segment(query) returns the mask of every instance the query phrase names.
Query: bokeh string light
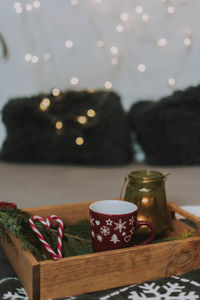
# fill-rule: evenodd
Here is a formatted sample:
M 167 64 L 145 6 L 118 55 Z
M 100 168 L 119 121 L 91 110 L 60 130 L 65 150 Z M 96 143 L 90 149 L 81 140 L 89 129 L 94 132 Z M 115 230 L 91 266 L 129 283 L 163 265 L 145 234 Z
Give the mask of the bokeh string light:
M 176 82 L 174 78 L 173 79 L 172 77 L 168 79 L 168 83 L 170 86 L 174 86 Z
M 123 5 L 119 6 L 119 11 L 117 16 L 115 16 L 116 22 L 115 26 L 113 28 L 119 35 L 120 42 L 123 40 L 131 38 L 134 40 L 138 35 L 131 34 L 134 29 L 136 31 L 136 26 L 140 26 L 144 21 L 145 25 L 145 28 L 149 28 L 152 24 L 151 13 L 146 6 L 145 3 L 139 5 L 130 1 L 129 5 Z M 113 40 L 113 43 L 111 34 L 109 42 L 105 37 L 103 33 L 99 34 L 100 30 L 94 26 L 98 38 L 93 41 L 97 48 L 104 54 L 106 59 L 109 57 L 109 61 L 113 68 L 120 68 L 125 56 L 123 47 L 121 50 L 120 44 Z M 16 14 L 30 14 L 42 7 L 45 5 L 38 0 L 31 0 L 27 3 L 23 0 L 14 3 L 13 7 L 14 7 Z M 169 0 L 161 0 L 163 6 L 165 10 L 165 14 L 169 16 L 165 22 L 169 22 L 173 19 L 173 15 L 176 15 L 179 10 L 186 5 L 190 1 L 184 0 L 180 0 L 175 3 Z M 25 62 L 34 64 L 36 67 L 43 61 L 41 60 L 49 61 L 53 59 L 53 52 L 47 49 L 44 53 L 40 54 L 33 51 L 28 51 L 24 55 Z M 67 39 L 63 37 L 63 44 L 66 49 L 66 54 L 69 58 L 73 54 L 73 50 L 69 50 L 75 47 L 77 51 L 81 50 L 80 46 L 74 38 L 72 29 L 70 36 Z M 173 45 L 170 40 L 170 35 L 164 34 L 159 39 L 153 38 L 151 42 L 154 43 L 156 52 L 156 47 L 162 49 L 171 49 Z M 106 11 L 110 5 L 107 1 L 99 0 L 92 0 L 87 4 L 92 7 L 94 17 L 95 19 L 95 14 L 98 15 L 98 11 Z M 189 26 L 182 30 L 185 35 L 182 41 L 183 45 L 186 49 L 190 49 L 193 43 L 192 38 L 192 28 Z M 82 79 L 78 71 L 74 74 L 69 74 L 68 85 L 72 87 L 80 86 Z M 104 88 L 108 90 L 115 88 L 115 81 L 112 76 L 107 76 L 105 73 L 105 80 L 99 83 Z M 133 70 L 142 73 L 146 73 L 147 69 L 146 64 L 142 63 L 139 60 L 134 62 Z M 79 13 L 83 3 L 78 0 L 68 0 L 72 8 L 74 13 Z M 166 80 L 170 88 L 176 86 L 178 75 L 174 76 L 171 74 L 166 75 Z M 148 74 L 151 74 L 151 62 L 148 65 Z M 166 56 L 166 50 L 159 50 Z M 145 40 L 145 31 L 144 35 L 140 38 Z
M 91 118 L 95 117 L 96 113 L 95 110 L 91 109 L 90 108 L 87 112 L 88 117 L 92 117 Z
M 77 118 L 77 122 L 81 124 L 86 124 L 87 122 L 87 118 L 84 116 L 78 116 Z
M 56 87 L 52 89 L 51 93 L 52 94 L 47 97 L 41 97 L 41 100 L 39 106 L 39 110 L 43 113 L 45 114 L 46 118 L 48 118 L 50 123 L 53 123 L 54 127 L 57 130 L 54 132 L 60 136 L 69 130 L 68 128 L 69 127 L 64 125 L 64 121 L 58 118 L 59 113 L 55 118 L 55 114 L 47 110 L 51 109 L 50 108 L 52 104 L 54 107 L 57 103 L 57 101 L 58 97 L 61 101 L 64 99 L 62 94 L 59 88 Z M 96 110 L 92 108 L 88 108 L 88 109 L 83 108 L 82 115 L 80 115 L 72 114 L 71 112 L 67 112 L 67 114 L 65 114 L 65 119 L 69 121 L 72 125 L 75 121 L 80 127 L 80 132 L 83 132 L 84 128 L 87 128 L 95 125 L 98 121 L 97 114 Z M 79 135 L 76 137 L 70 137 L 75 140 L 74 141 L 74 146 L 75 144 L 78 148 L 79 147 L 84 145 L 86 141 L 83 135 Z M 88 94 L 92 94 L 96 92 L 97 91 L 93 88 L 89 88 L 91 89 L 88 89 Z M 66 97 L 65 100 L 66 102 Z M 100 106 L 102 105 L 101 103 Z
M 76 6 L 79 4 L 78 0 L 71 0 L 71 5 Z
M 37 1 L 37 0 L 33 2 L 33 7 L 35 8 L 39 8 L 40 6 L 40 1 Z
M 122 12 L 120 15 L 121 20 L 125 22 L 129 20 L 130 16 L 131 15 L 127 12 Z
M 30 3 L 26 4 L 25 3 L 23 8 L 22 1 L 20 3 L 19 1 L 14 3 L 14 8 L 17 14 L 21 14 L 25 9 L 27 12 L 31 12 L 34 9 L 36 9 L 40 7 L 40 1 L 36 0 L 32 2 L 32 4 Z
M 170 5 L 167 9 L 167 12 L 170 14 L 174 14 L 175 12 L 175 7 L 171 6 Z
M 124 31 L 124 29 L 123 25 L 120 24 L 116 26 L 116 30 L 120 33 Z
M 74 44 L 73 41 L 69 40 L 66 40 L 65 45 L 67 48 L 72 48 Z
M 166 46 L 168 42 L 167 41 L 165 38 L 162 38 L 157 41 L 157 45 L 160 47 L 162 47 Z
M 77 137 L 75 141 L 75 142 L 78 146 L 82 146 L 84 144 L 84 140 L 83 137 Z
M 61 92 L 60 89 L 56 88 L 53 88 L 52 91 L 52 95 L 56 97 L 60 95 Z
M 105 88 L 108 89 L 112 89 L 112 83 L 110 81 L 106 81 L 104 85 Z
M 138 70 L 138 71 L 143 72 L 147 71 L 146 70 L 146 68 L 144 64 L 140 64 L 137 66 Z
M 63 122 L 59 120 L 59 121 L 56 122 L 55 126 L 57 130 L 61 130 L 63 127 Z
M 104 46 L 104 41 L 102 40 L 98 40 L 97 43 L 97 47 L 101 48 L 102 47 Z
M 40 110 L 44 111 L 48 109 L 50 105 L 50 101 L 49 98 L 43 98 L 41 102 L 40 103 Z
M 75 86 L 76 85 L 79 83 L 79 79 L 76 77 L 72 77 L 70 80 L 70 84 Z

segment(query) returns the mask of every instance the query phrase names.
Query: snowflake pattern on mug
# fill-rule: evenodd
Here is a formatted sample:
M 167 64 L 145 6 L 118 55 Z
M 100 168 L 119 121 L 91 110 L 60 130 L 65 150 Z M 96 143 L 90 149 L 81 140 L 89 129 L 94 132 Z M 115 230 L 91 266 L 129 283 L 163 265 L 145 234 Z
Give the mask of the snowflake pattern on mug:
M 125 230 L 126 228 L 125 224 L 128 222 L 124 221 L 123 224 L 121 219 L 120 218 L 118 223 L 114 222 L 114 224 L 117 226 L 113 229 L 115 230 L 119 230 L 120 234 L 124 228 Z
M 115 244 L 119 243 L 120 241 L 124 241 L 127 243 L 129 243 L 135 231 L 134 224 L 135 224 L 136 216 L 132 216 L 126 221 L 124 221 L 122 217 L 115 221 L 109 218 L 103 221 L 103 222 L 94 218 L 91 215 L 90 218 L 91 227 L 96 227 L 96 229 L 95 230 L 91 230 L 91 236 L 97 240 L 100 243 L 104 240 L 108 238 L 109 241 Z M 113 230 L 117 232 L 113 233 Z
M 135 219 L 136 219 L 135 216 L 132 216 L 129 220 L 129 225 L 134 225 Z
M 108 226 L 112 226 L 113 221 L 109 219 L 106 220 L 106 225 Z
M 103 241 L 103 237 L 99 234 L 97 234 L 97 239 L 100 243 L 101 242 Z
M 105 236 L 108 236 L 110 234 L 110 230 L 109 227 L 105 226 L 102 226 L 100 229 L 101 234 Z

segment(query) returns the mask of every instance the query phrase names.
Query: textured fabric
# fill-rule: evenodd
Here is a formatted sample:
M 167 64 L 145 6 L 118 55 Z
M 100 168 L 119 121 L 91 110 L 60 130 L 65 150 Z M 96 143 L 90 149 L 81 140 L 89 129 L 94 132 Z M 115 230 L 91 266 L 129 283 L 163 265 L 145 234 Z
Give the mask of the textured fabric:
M 21 284 L 12 268 L 8 262 L 7 258 L 6 258 L 1 249 L 0 250 L 0 298 L 1 300 L 6 299 L 11 300 L 18 299 L 16 300 L 21 299 L 28 300 L 28 298 Z M 14 297 L 17 295 L 19 297 Z
M 49 95 L 39 95 L 28 98 L 19 98 L 10 100 L 4 107 L 2 111 L 2 120 L 6 126 L 7 136 L 3 144 L 1 156 L 3 160 L 9 161 L 26 162 L 59 163 L 103 165 L 118 165 L 127 163 L 132 160 L 132 147 L 130 133 L 125 112 L 122 107 L 120 97 L 114 92 L 97 91 L 93 93 L 85 91 L 68 91 L 57 96 Z
M 132 129 L 136 135 L 137 139 L 145 154 L 147 163 L 159 165 L 189 165 L 200 164 L 200 121 L 199 117 L 200 109 L 200 85 L 196 87 L 191 87 L 183 91 L 177 91 L 167 97 L 163 98 L 158 101 L 138 101 L 137 103 L 133 104 L 129 112 L 129 122 Z

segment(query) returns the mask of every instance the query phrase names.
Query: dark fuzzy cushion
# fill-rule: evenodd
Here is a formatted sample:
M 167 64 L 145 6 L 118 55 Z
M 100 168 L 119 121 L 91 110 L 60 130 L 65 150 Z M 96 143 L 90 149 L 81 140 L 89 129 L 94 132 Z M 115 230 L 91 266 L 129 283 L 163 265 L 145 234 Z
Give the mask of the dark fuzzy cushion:
M 114 165 L 128 163 L 132 158 L 132 147 L 130 137 L 130 130 L 127 124 L 126 116 L 121 104 L 119 96 L 113 92 L 97 91 L 93 93 L 86 91 L 68 91 L 56 97 L 52 95 L 41 95 L 28 98 L 21 98 L 10 100 L 3 108 L 2 115 L 7 131 L 7 137 L 3 145 L 1 154 L 2 160 L 25 162 L 58 162 L 88 164 L 93 164 Z M 50 100 L 49 108 L 43 111 L 40 108 L 40 102 L 46 97 Z M 86 124 L 81 124 L 77 118 L 82 115 L 87 118 Z M 97 115 L 89 117 L 86 112 L 90 109 L 94 110 Z M 55 125 L 57 121 L 62 121 L 63 126 L 62 129 L 56 129 Z M 82 145 L 76 145 L 76 137 L 81 137 L 84 141 Z
M 129 112 L 129 122 L 132 129 L 136 134 L 138 141 L 146 155 L 146 162 L 151 164 L 170 165 L 175 165 L 200 164 L 200 85 L 196 87 L 191 87 L 183 91 L 176 91 L 170 96 L 163 98 L 159 101 L 140 101 L 132 106 Z

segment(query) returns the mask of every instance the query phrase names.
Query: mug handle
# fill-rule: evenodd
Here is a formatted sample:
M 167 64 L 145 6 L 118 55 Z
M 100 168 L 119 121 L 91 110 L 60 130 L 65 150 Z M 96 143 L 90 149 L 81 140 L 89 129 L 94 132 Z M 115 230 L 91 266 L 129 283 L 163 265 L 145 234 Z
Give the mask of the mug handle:
M 151 231 L 151 233 L 150 237 L 138 245 L 144 245 L 148 244 L 154 239 L 155 235 L 155 229 L 152 223 L 151 223 L 147 221 L 137 221 L 136 226 L 136 230 L 140 228 L 140 227 L 144 225 L 149 227 Z

